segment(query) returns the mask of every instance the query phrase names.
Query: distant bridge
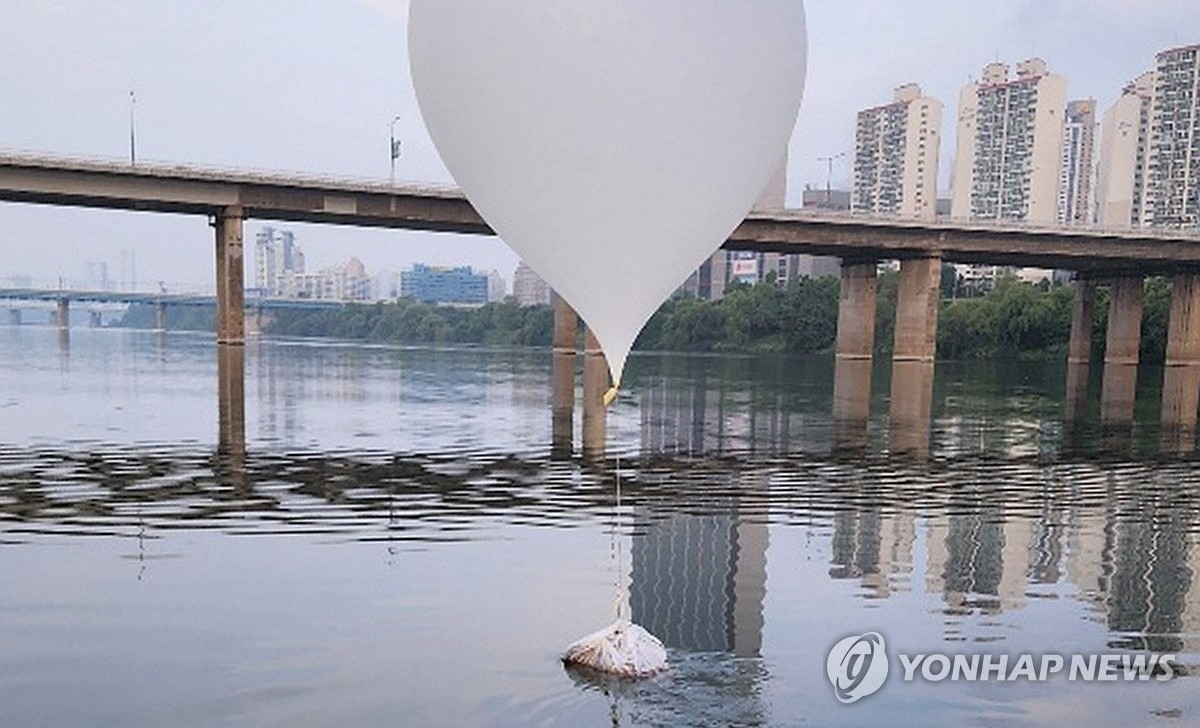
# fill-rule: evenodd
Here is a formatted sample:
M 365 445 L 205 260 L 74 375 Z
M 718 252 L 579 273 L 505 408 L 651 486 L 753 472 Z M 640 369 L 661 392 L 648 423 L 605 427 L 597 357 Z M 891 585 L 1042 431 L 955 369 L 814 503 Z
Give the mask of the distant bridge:
M 216 295 L 192 294 L 143 293 L 40 288 L 0 288 L 0 303 L 8 303 L 10 323 L 19 324 L 21 320 L 20 303 L 51 303 L 56 306 L 52 319 L 63 330 L 70 327 L 70 307 L 73 302 L 103 306 L 128 304 L 153 306 L 155 310 L 155 328 L 164 332 L 167 327 L 167 306 L 200 307 L 219 307 Z M 252 313 L 251 323 L 253 331 L 262 331 L 266 316 L 271 312 L 285 309 L 300 310 L 327 310 L 344 308 L 348 302 L 326 300 L 265 298 L 252 297 L 244 302 L 244 308 Z M 89 312 L 92 326 L 100 326 L 101 312 L 94 308 Z
M 0 288 L 0 301 L 16 302 L 21 301 L 56 302 L 61 301 L 106 304 L 131 304 L 185 306 L 216 306 L 217 296 L 200 294 L 144 293 L 42 288 Z M 278 298 L 250 298 L 245 300 L 245 308 L 250 309 L 277 310 L 282 309 L 341 309 L 352 302 L 327 300 Z

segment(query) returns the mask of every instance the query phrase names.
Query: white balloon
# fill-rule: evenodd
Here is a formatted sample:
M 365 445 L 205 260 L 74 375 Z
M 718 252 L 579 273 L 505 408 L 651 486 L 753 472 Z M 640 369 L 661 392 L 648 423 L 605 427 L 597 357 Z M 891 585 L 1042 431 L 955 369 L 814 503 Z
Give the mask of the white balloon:
M 448 169 L 473 205 L 495 231 L 581 315 L 605 350 L 614 381 L 619 383 L 629 350 L 644 324 L 677 287 L 724 242 L 746 215 L 783 158 L 799 109 L 805 80 L 806 38 L 802 0 L 411 0 L 408 40 L 413 79 L 425 123 Z

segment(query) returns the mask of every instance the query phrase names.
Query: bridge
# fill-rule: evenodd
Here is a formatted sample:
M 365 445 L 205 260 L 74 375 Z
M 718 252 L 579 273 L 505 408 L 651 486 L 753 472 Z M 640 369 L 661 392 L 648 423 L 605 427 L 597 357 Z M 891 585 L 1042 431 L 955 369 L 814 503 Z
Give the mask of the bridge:
M 69 327 L 71 303 L 154 305 L 156 313 L 156 330 L 166 331 L 166 310 L 168 306 L 213 307 L 217 306 L 217 297 L 213 295 L 163 292 L 156 293 L 86 290 L 55 288 L 0 288 L 0 301 L 15 302 L 39 302 L 56 304 L 55 321 L 60 328 Z M 343 308 L 348 302 L 328 300 L 252 297 L 245 301 L 245 309 L 260 318 L 265 312 L 283 309 L 323 310 Z M 10 308 L 10 323 L 20 323 L 20 309 Z M 261 319 L 256 328 L 261 331 Z
M 458 189 L 427 185 L 393 185 L 371 181 L 161 164 L 127 163 L 17 154 L 0 154 L 0 201 L 198 215 L 216 219 L 225 217 L 483 235 L 495 235 Z M 1048 227 L 991 221 L 915 220 L 800 210 L 755 211 L 734 232 L 723 247 L 732 250 L 807 254 L 860 259 L 902 259 L 935 255 L 948 262 L 1011 265 L 1093 271 L 1177 272 L 1182 267 L 1200 269 L 1200 232 L 1133 228 Z
M 864 437 L 870 397 L 877 261 L 901 260 L 894 347 L 891 413 L 893 450 L 919 453 L 927 447 L 941 267 L 944 261 L 1064 269 L 1077 272 L 1068 375 L 1067 420 L 1081 419 L 1086 404 L 1092 321 L 1098 284 L 1111 286 L 1101 412 L 1107 425 L 1131 425 L 1134 411 L 1144 276 L 1171 275 L 1173 287 L 1162 420 L 1168 430 L 1182 432 L 1180 443 L 1193 442 L 1200 401 L 1200 231 L 1039 226 L 992 221 L 918 220 L 776 210 L 751 213 L 723 246 L 731 250 L 834 256 L 843 260 L 834 396 L 835 416 L 851 444 Z M 217 342 L 236 346 L 244 342 L 243 223 L 251 219 L 488 235 L 495 234 L 457 189 L 425 185 L 398 185 L 334 178 L 177 165 L 123 163 L 10 153 L 0 155 L 0 201 L 198 215 L 208 216 L 216 232 Z M 599 367 L 585 368 L 584 423 L 603 428 L 603 420 L 587 416 L 603 389 Z M 568 306 L 556 306 L 556 351 L 565 355 L 568 337 L 578 324 Z M 556 397 L 560 414 L 570 408 Z

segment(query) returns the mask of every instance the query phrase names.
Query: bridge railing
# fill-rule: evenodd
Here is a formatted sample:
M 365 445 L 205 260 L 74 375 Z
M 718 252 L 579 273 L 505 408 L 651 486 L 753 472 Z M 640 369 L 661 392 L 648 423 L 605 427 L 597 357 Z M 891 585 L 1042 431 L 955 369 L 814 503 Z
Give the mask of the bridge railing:
M 93 279 L 59 278 L 34 278 L 23 276 L 0 277 L 0 289 L 9 290 L 25 290 L 123 294 L 143 296 L 166 295 L 171 296 L 214 297 L 216 293 L 215 285 L 204 286 L 179 284 L 167 284 L 160 286 L 160 281 L 137 281 L 131 286 L 128 282 L 110 281 L 105 285 Z
M 385 193 L 401 190 L 426 192 L 432 194 L 462 196 L 461 190 L 455 184 L 424 181 L 397 181 L 394 185 L 385 179 L 278 169 L 255 168 L 213 164 L 197 164 L 139 158 L 135 164 L 119 158 L 81 155 L 54 155 L 25 151 L 0 149 L 0 165 L 7 163 L 58 170 L 76 170 L 122 174 L 140 174 L 163 177 L 184 177 L 201 181 L 254 183 L 284 186 L 314 186 Z
M 868 213 L 849 210 L 834 210 L 818 207 L 794 208 L 755 209 L 750 217 L 802 219 L 818 222 L 826 221 L 833 222 L 878 223 L 882 225 L 910 226 L 916 228 L 941 227 L 985 232 L 1003 230 L 1050 234 L 1065 233 L 1099 236 L 1104 235 L 1150 237 L 1168 240 L 1193 240 L 1200 243 L 1200 225 L 1179 227 L 1144 225 L 1104 225 L 1097 223 L 1058 223 L 1050 224 L 1025 220 L 969 218 L 941 215 L 931 218 L 916 218 L 894 214 Z

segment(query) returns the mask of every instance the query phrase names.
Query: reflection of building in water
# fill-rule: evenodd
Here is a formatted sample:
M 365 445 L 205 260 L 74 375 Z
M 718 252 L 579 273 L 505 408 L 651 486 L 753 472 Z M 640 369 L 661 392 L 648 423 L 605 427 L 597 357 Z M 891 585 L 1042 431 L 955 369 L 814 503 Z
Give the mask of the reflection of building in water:
M 299 402 L 302 398 L 306 378 L 284 370 L 295 367 L 294 363 L 290 368 L 283 360 L 279 347 L 271 345 L 256 346 L 254 361 L 258 418 L 258 437 L 268 440 L 281 440 L 287 443 L 295 442 L 300 429 L 298 420 Z
M 974 608 L 995 611 L 1011 608 L 1023 602 L 1027 590 L 1034 525 L 1028 518 L 1011 515 L 1006 517 L 1001 508 L 984 502 L 958 505 L 950 502 L 948 513 L 930 521 L 927 540 L 928 557 L 927 574 L 927 591 L 942 594 L 951 609 Z
M 886 598 L 896 591 L 906 591 L 908 578 L 912 570 L 912 555 L 915 538 L 915 520 L 911 512 L 883 513 L 880 506 L 841 511 L 834 516 L 830 576 L 835 579 L 859 579 L 869 598 Z
M 660 377 L 648 378 L 645 386 L 641 388 L 641 442 L 643 451 L 693 455 L 702 453 L 717 454 L 748 452 L 772 454 L 789 453 L 792 437 L 792 417 L 781 394 L 768 392 L 767 396 L 749 389 L 732 389 L 719 377 L 710 378 L 702 375 L 692 378 Z M 806 438 L 807 443 L 825 447 L 830 436 L 827 431 L 817 438 Z
M 1127 647 L 1163 652 L 1179 651 L 1185 646 L 1176 636 L 1186 631 L 1187 623 L 1196 624 L 1194 609 L 1186 621 L 1187 607 L 1197 601 L 1194 593 L 1189 600 L 1189 591 L 1193 591 L 1194 574 L 1189 565 L 1189 522 L 1180 511 L 1163 509 L 1156 503 L 1145 503 L 1141 509 L 1142 517 L 1137 519 L 1126 517 L 1116 523 L 1110 588 L 1106 601 L 1108 627 L 1111 631 L 1128 634 Z
M 1079 599 L 1089 604 L 1112 632 L 1126 634 L 1120 643 L 1122 647 L 1171 652 L 1197 649 L 1200 645 L 1185 643 L 1178 635 L 1200 636 L 1200 584 L 1196 578 L 1200 564 L 1200 551 L 1189 542 L 1190 518 L 1160 492 L 1123 500 L 1110 488 L 1102 508 L 1081 510 L 1070 517 L 1068 528 L 1067 578 L 1078 588 Z
M 1046 436 L 1046 422 L 1013 417 L 1006 413 L 989 416 L 985 409 L 993 395 L 981 391 L 977 397 L 959 394 L 949 402 L 955 409 L 972 413 L 970 417 L 954 414 L 937 418 L 937 432 L 938 448 L 947 452 L 962 453 L 977 453 L 1014 458 L 1035 457 L 1040 455 Z M 996 425 L 1001 418 L 1003 422 L 1002 428 Z
M 687 513 L 700 503 L 681 503 L 676 500 L 659 508 L 645 508 L 637 515 L 637 534 L 632 543 L 632 567 L 630 597 L 632 617 L 671 648 L 699 652 L 727 652 L 742 657 L 755 657 L 761 651 L 768 537 L 765 513 L 752 520 L 740 511 L 738 496 L 705 499 L 702 506 L 711 513 Z
M 1090 606 L 1111 632 L 1119 635 L 1117 647 L 1164 652 L 1192 650 L 1199 646 L 1185 642 L 1184 637 L 1200 633 L 1200 585 L 1196 577 L 1200 557 L 1190 540 L 1191 517 L 1180 494 L 1171 494 L 1144 482 L 1127 480 L 1127 487 L 1140 489 L 1124 494 L 1112 489 L 1100 500 L 1079 503 L 1084 494 L 1073 489 L 1065 499 L 1054 493 L 1042 493 L 1040 514 L 1017 513 L 990 501 L 984 494 L 968 502 L 948 502 L 944 514 L 931 519 L 927 542 L 928 557 L 927 588 L 932 593 L 942 593 L 949 608 L 997 611 L 1021 606 L 1031 585 L 1071 582 L 1078 589 L 1077 598 Z M 850 540 L 835 534 L 834 551 L 837 564 L 855 565 L 863 560 L 861 542 L 874 536 L 854 535 Z M 870 532 L 869 519 L 854 526 Z M 848 523 L 841 528 L 850 534 Z
M 1066 516 L 1065 510 L 1057 499 L 1049 498 L 1044 501 L 1042 510 L 1036 522 L 1032 524 L 1032 540 L 1030 546 L 1029 580 L 1032 584 L 1043 585 L 1059 583 L 1063 578 L 1064 552 L 1064 543 Z
M 1189 652 L 1196 652 L 1200 647 L 1196 642 L 1200 642 L 1200 548 L 1193 544 L 1188 558 L 1188 570 L 1191 583 L 1191 588 L 1187 590 L 1183 614 L 1183 631 L 1190 636 L 1193 641 L 1187 648 Z
M 1066 564 L 1066 577 L 1078 590 L 1078 598 L 1098 609 L 1103 609 L 1104 596 L 1107 592 L 1111 568 L 1111 542 L 1105 524 L 1111 522 L 1112 514 L 1096 510 L 1074 508 L 1069 511 Z

